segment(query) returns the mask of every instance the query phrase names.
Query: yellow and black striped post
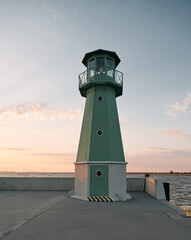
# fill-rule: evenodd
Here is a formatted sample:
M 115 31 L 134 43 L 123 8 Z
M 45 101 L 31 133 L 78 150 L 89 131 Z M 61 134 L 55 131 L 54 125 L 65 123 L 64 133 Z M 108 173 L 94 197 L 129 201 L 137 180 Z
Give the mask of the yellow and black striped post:
M 87 196 L 87 201 L 96 202 L 114 202 L 114 199 L 110 197 L 106 196 L 89 196 L 88 198 Z

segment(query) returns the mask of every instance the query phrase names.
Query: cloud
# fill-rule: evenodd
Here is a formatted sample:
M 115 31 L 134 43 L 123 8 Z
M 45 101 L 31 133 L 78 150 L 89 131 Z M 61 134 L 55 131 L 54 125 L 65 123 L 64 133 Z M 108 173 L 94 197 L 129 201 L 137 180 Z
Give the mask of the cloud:
M 54 157 L 59 158 L 72 159 L 76 157 L 76 154 L 72 153 L 30 153 L 32 154 L 27 154 L 33 156 L 47 157 L 56 158 Z
M 68 120 L 82 120 L 83 114 L 82 110 L 79 109 L 71 110 L 72 109 L 66 110 L 59 108 L 49 106 L 45 103 L 36 103 L 34 104 L 24 104 L 13 106 L 12 105 L 5 108 L 1 108 L 0 111 L 0 122 L 2 122 L 6 120 L 12 120 L 16 119 L 23 120 L 33 120 L 37 121 L 52 120 L 52 121 L 57 120 L 67 119 Z M 133 123 L 133 120 L 130 120 L 121 116 L 119 116 L 119 120 L 122 125 L 126 124 Z
M 170 116 L 174 116 L 179 112 L 186 113 L 190 113 L 191 111 L 191 93 L 187 93 L 187 95 L 181 102 L 177 102 L 174 104 L 169 105 L 167 106 L 168 110 L 166 113 L 166 114 Z
M 123 125 L 133 123 L 135 122 L 132 120 L 130 120 L 121 116 L 119 116 L 120 125 L 121 124 Z
M 0 148 L 0 150 L 9 151 L 28 151 L 32 149 L 28 148 Z
M 143 155 L 149 156 L 153 156 L 153 155 L 157 157 L 167 157 L 171 156 L 175 159 L 183 157 L 183 158 L 187 157 L 185 158 L 190 158 L 191 160 L 191 151 L 184 150 L 180 150 L 165 148 L 156 147 L 148 146 L 147 148 L 146 146 L 144 153 L 143 151 Z
M 67 21 L 66 16 L 62 15 L 59 14 L 57 10 L 56 12 L 53 8 L 50 7 L 46 4 L 44 4 L 43 8 L 44 12 L 42 15 L 43 25 L 38 27 L 44 29 L 45 31 L 46 36 L 51 38 L 54 40 L 59 39 L 57 38 L 62 38 L 64 37 L 63 28 L 64 25 L 68 24 L 68 19 Z
M 41 161 L 43 162 L 46 161 L 46 163 L 51 163 L 55 165 L 56 164 L 64 164 L 62 165 L 70 164 L 72 165 L 74 161 L 75 163 L 76 158 L 76 154 L 74 153 L 32 153 L 30 154 L 26 154 L 29 156 L 33 156 L 33 159 L 37 158 Z
M 132 154 L 128 154 L 126 155 L 126 159 L 128 162 L 128 170 L 131 171 L 137 171 L 138 168 L 139 170 L 140 171 L 171 171 L 169 170 L 178 171 L 191 171 L 190 160 L 191 162 L 191 151 L 185 150 L 180 150 L 165 148 L 149 146 L 147 147 L 146 147 L 144 151 L 138 153 Z
M 154 147 L 148 146 L 150 147 L 146 147 L 146 151 L 149 152 L 174 152 L 174 150 L 172 149 L 163 148 L 159 147 Z
M 191 135 L 185 134 L 181 131 L 176 129 L 172 129 L 174 130 L 165 131 L 161 130 L 157 131 L 157 133 L 167 135 L 173 136 L 179 138 L 183 138 L 189 141 L 191 141 Z
M 25 104 L 14 106 L 9 106 L 6 108 L 0 109 L 0 122 L 3 121 L 12 119 L 27 120 L 31 119 L 33 120 L 42 121 L 47 119 L 50 120 L 68 119 L 71 120 L 81 120 L 82 118 L 82 112 L 80 109 L 72 110 L 66 110 L 59 108 L 49 106 L 45 103 L 38 103 L 34 104 Z

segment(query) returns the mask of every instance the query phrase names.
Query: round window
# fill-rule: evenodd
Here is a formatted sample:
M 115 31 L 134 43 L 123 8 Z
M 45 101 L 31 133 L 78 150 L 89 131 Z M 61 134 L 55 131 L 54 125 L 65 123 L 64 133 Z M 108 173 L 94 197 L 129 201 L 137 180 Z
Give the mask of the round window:
M 103 99 L 103 97 L 101 96 L 99 96 L 97 97 L 98 101 L 102 101 Z
M 103 135 L 103 131 L 102 130 L 98 130 L 97 133 L 100 137 L 101 136 Z
M 101 177 L 103 174 L 104 173 L 100 170 L 99 170 L 97 171 L 96 172 L 96 176 Z

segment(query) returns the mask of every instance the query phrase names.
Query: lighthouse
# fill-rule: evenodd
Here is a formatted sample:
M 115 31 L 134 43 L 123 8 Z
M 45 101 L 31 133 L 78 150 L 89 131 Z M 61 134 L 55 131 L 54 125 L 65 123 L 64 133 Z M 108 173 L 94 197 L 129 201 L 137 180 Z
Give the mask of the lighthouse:
M 99 49 L 85 54 L 82 62 L 87 69 L 79 75 L 79 89 L 81 96 L 86 98 L 85 108 L 84 113 L 76 161 L 75 164 L 75 184 L 74 195 L 73 197 L 85 200 L 94 201 L 125 201 L 131 199 L 131 197 L 126 191 L 126 165 L 123 148 L 118 114 L 116 102 L 116 98 L 122 95 L 123 85 L 123 73 L 115 69 L 121 61 L 115 52 Z

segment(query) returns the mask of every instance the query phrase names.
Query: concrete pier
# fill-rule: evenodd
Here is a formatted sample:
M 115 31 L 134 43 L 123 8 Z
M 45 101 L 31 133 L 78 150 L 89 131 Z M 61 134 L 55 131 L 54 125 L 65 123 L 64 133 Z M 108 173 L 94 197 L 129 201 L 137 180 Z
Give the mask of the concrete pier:
M 154 240 L 190 240 L 191 218 L 186 218 L 184 212 L 172 207 L 166 200 L 157 200 L 146 192 L 130 192 L 133 200 L 125 202 L 90 202 L 73 199 L 68 196 L 68 192 L 64 191 L 20 191 L 0 190 L 0 239 L 7 240 L 20 240 L 24 239 L 31 240 L 72 240 L 76 239 L 81 240 L 91 239 L 92 240 L 96 239 L 104 240 L 108 239 L 113 240 L 123 239 L 134 240 Z

